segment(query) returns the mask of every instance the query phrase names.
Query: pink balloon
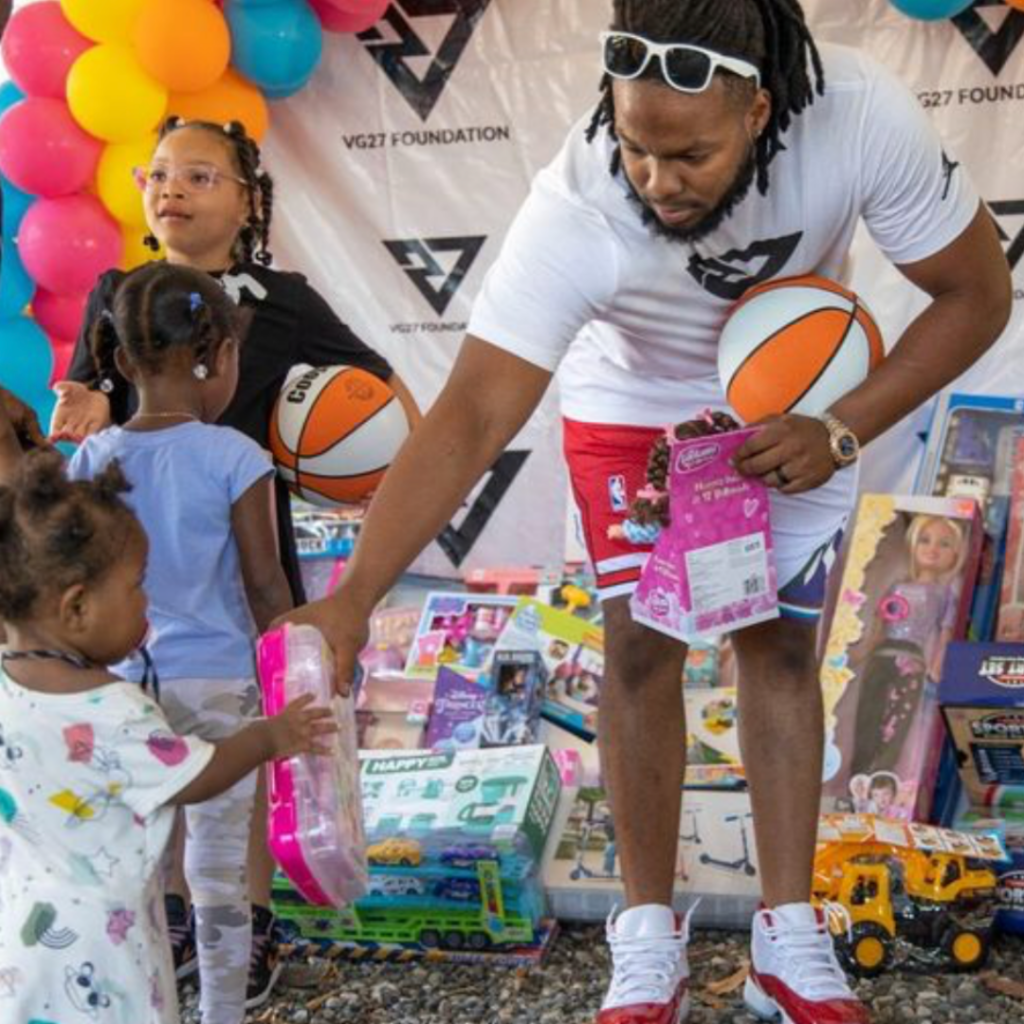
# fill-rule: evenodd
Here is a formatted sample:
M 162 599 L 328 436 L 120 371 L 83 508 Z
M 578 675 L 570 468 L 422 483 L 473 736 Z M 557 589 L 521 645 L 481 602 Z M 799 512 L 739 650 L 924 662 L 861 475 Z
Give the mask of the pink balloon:
M 36 292 L 32 300 L 32 312 L 36 321 L 51 338 L 76 338 L 80 330 L 85 314 L 87 302 L 87 294 L 59 294 L 40 288 Z
M 79 55 L 94 44 L 75 30 L 65 17 L 58 0 L 46 0 L 27 5 L 14 13 L 4 33 L 0 53 L 12 79 L 29 96 L 63 98 L 69 69 Z
M 63 100 L 41 97 L 29 97 L 8 108 L 0 118 L 0 172 L 22 191 L 47 198 L 69 195 L 84 189 L 94 176 L 104 144 L 79 127 Z
M 75 338 L 63 339 L 56 336 L 50 335 L 49 339 L 53 355 L 53 368 L 49 383 L 51 387 L 59 381 L 64 380 L 72 359 L 75 347 Z
M 19 230 L 18 249 L 26 270 L 41 287 L 61 295 L 89 293 L 103 272 L 114 267 L 121 261 L 123 244 L 120 228 L 94 196 L 83 194 L 52 199 L 39 199 L 27 210 Z
M 370 28 L 382 18 L 391 0 L 345 0 L 350 7 L 356 4 L 362 4 L 357 10 L 345 9 L 330 0 L 307 0 L 319 18 L 324 29 L 335 32 L 358 33 Z

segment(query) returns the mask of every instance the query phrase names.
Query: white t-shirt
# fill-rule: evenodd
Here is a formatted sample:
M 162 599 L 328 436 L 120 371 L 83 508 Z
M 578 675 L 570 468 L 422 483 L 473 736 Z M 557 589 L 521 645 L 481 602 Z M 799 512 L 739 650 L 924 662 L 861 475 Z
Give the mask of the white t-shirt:
M 538 175 L 476 302 L 468 332 L 539 366 L 559 372 L 563 414 L 583 422 L 656 426 L 683 419 L 707 405 L 724 403 L 717 373 L 717 339 L 731 306 L 746 289 L 767 279 L 812 273 L 838 279 L 860 217 L 877 244 L 895 264 L 911 263 L 935 254 L 961 235 L 976 214 L 979 199 L 961 167 L 947 160 L 938 137 L 914 96 L 895 78 L 857 50 L 822 45 L 827 91 L 793 121 L 782 139 L 786 148 L 771 162 L 768 196 L 753 188 L 717 231 L 691 245 L 655 237 L 641 219 L 622 177 L 608 173 L 614 144 L 605 127 L 590 145 L 584 138 L 590 115 L 573 128 L 559 156 Z

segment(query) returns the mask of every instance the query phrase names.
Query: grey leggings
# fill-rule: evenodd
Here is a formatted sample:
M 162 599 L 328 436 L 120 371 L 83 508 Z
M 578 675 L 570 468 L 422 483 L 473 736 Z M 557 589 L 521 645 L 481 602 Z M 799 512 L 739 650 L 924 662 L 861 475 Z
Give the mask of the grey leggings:
M 220 796 L 183 809 L 186 830 L 184 868 L 196 914 L 202 1024 L 242 1024 L 251 948 L 251 914 L 247 876 L 247 860 L 250 828 L 257 778 L 254 772 Z M 260 714 L 259 689 L 254 679 L 162 679 L 160 702 L 173 729 L 180 734 L 192 734 L 214 742 L 229 737 Z

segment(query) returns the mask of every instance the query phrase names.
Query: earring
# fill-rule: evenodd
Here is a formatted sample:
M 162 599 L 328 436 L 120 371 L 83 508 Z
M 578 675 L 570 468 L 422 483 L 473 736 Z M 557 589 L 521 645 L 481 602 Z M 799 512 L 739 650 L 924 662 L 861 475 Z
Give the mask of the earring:
M 200 381 L 204 381 L 208 379 L 209 375 L 209 369 L 204 363 L 199 363 L 194 366 L 192 371 L 195 378 Z
M 158 252 L 160 248 L 160 241 L 152 234 L 146 234 L 143 239 L 143 244 L 149 249 L 154 252 Z

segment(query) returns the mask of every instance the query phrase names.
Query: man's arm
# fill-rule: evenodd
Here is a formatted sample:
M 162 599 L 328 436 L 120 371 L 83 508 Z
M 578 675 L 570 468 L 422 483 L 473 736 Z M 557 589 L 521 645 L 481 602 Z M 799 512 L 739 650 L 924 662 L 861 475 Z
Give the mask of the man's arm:
M 1012 302 L 1012 284 L 1008 265 L 987 209 L 981 206 L 971 223 L 954 241 L 933 256 L 898 268 L 910 281 L 932 296 L 932 302 L 906 329 L 885 360 L 863 383 L 833 405 L 830 412 L 851 428 L 863 446 L 908 415 L 975 363 L 999 337 L 1009 318 Z M 737 467 L 746 475 L 762 477 L 769 486 L 779 486 L 775 472 L 783 466 L 789 483 L 778 488 L 785 493 L 799 493 L 823 485 L 834 473 L 827 432 L 820 420 L 798 415 L 771 416 L 757 436 L 748 441 L 737 454 Z
M 469 491 L 517 433 L 539 403 L 551 379 L 551 373 L 473 336 L 467 336 L 446 386 L 421 424 L 414 430 L 390 468 L 372 502 L 353 557 L 334 596 L 286 616 L 289 621 L 309 622 L 320 628 L 335 651 L 339 684 L 346 689 L 352 676 L 356 656 L 365 642 L 367 620 L 374 607 L 419 553 L 440 533 Z

